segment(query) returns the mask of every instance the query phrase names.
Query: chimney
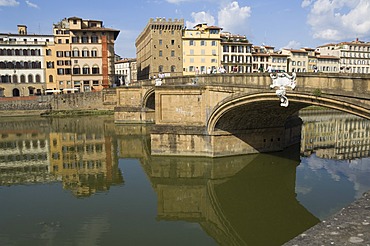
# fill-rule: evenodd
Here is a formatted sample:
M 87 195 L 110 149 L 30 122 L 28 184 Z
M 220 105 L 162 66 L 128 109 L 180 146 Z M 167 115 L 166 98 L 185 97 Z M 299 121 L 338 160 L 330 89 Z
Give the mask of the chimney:
M 17 26 L 18 28 L 18 34 L 21 35 L 27 35 L 27 26 L 25 25 L 19 25 Z

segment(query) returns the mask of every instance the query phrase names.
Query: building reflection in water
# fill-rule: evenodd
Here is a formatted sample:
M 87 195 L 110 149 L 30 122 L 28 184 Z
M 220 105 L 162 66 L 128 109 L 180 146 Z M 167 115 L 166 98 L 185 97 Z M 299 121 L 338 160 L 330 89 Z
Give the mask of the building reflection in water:
M 138 159 L 157 197 L 156 201 L 157 221 L 183 221 L 196 223 L 220 245 L 280 245 L 319 222 L 319 216 L 307 209 L 301 201 L 297 199 L 297 171 L 302 165 L 301 158 L 313 156 L 327 160 L 340 161 L 340 165 L 330 165 L 323 161 L 317 163 L 308 161 L 310 169 L 323 168 L 335 178 L 346 176 L 361 191 L 367 187 L 369 167 L 369 122 L 358 117 L 323 111 L 310 113 L 304 112 L 300 115 L 303 120 L 301 145 L 292 147 L 283 152 L 222 158 L 196 158 L 162 157 L 150 155 L 150 127 L 140 125 L 116 126 L 111 117 L 47 118 L 37 118 L 30 120 L 0 120 L 0 181 L 2 186 L 21 184 L 53 182 L 62 182 L 64 189 L 70 190 L 76 197 L 86 197 L 98 192 L 107 192 L 111 186 L 124 184 L 122 172 L 118 166 L 119 160 L 130 159 Z M 120 219 L 104 219 L 104 234 L 110 228 L 118 228 L 112 223 L 123 223 Z
M 105 129 L 114 126 L 113 121 L 99 118 L 55 118 L 51 119 L 35 118 L 22 121 L 2 120 L 0 124 L 0 150 L 1 185 L 8 185 L 62 181 L 64 189 L 71 190 L 76 197 L 85 197 L 95 193 L 109 190 L 110 186 L 123 184 L 123 176 L 118 168 L 116 154 L 114 154 L 114 144 L 113 137 L 105 134 Z

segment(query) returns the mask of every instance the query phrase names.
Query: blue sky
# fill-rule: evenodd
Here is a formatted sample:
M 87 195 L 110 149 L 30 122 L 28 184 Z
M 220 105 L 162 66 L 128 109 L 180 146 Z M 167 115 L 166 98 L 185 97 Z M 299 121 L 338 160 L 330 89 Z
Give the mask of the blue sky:
M 112 0 L 108 1 L 86 0 L 65 0 L 61 1 L 53 0 L 0 0 L 0 33 L 16 33 L 18 24 L 28 25 L 28 33 L 45 34 L 52 34 L 52 24 L 59 22 L 62 18 L 75 16 L 85 19 L 103 20 L 105 27 L 117 29 L 121 31 L 116 43 L 116 53 L 123 57 L 136 57 L 135 40 L 146 25 L 150 18 L 162 17 L 183 19 L 189 29 L 201 22 L 222 27 L 224 31 L 245 35 L 255 46 L 264 44 L 274 46 L 277 50 L 283 48 L 296 48 L 307 47 L 314 48 L 320 45 L 332 42 L 351 41 L 357 38 L 364 41 L 370 41 L 370 0 L 216 0 Z

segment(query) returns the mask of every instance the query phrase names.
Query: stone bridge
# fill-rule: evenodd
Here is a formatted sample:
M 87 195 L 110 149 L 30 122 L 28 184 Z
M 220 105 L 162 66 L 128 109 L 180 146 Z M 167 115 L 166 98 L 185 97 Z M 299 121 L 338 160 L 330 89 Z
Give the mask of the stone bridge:
M 216 157 L 265 152 L 279 151 L 295 143 L 299 142 L 301 122 L 297 115 L 300 109 L 310 106 L 320 106 L 338 110 L 370 119 L 370 76 L 359 74 L 324 74 L 312 73 L 298 74 L 296 81 L 297 85 L 294 90 L 287 89 L 288 107 L 282 107 L 275 91 L 269 88 L 272 82 L 270 74 L 261 73 L 257 74 L 227 74 L 173 77 L 163 79 L 160 86 L 155 86 L 154 81 L 141 81 L 139 84 L 116 88 L 117 105 L 115 111 L 115 123 L 155 123 L 151 133 L 151 155 L 175 155 Z

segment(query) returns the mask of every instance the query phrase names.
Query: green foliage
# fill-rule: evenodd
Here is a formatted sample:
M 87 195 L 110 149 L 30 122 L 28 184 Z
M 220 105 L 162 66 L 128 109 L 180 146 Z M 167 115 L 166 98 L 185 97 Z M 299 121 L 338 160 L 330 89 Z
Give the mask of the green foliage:
M 317 97 L 321 96 L 322 92 L 321 89 L 316 89 L 314 90 L 313 90 L 312 94 Z

